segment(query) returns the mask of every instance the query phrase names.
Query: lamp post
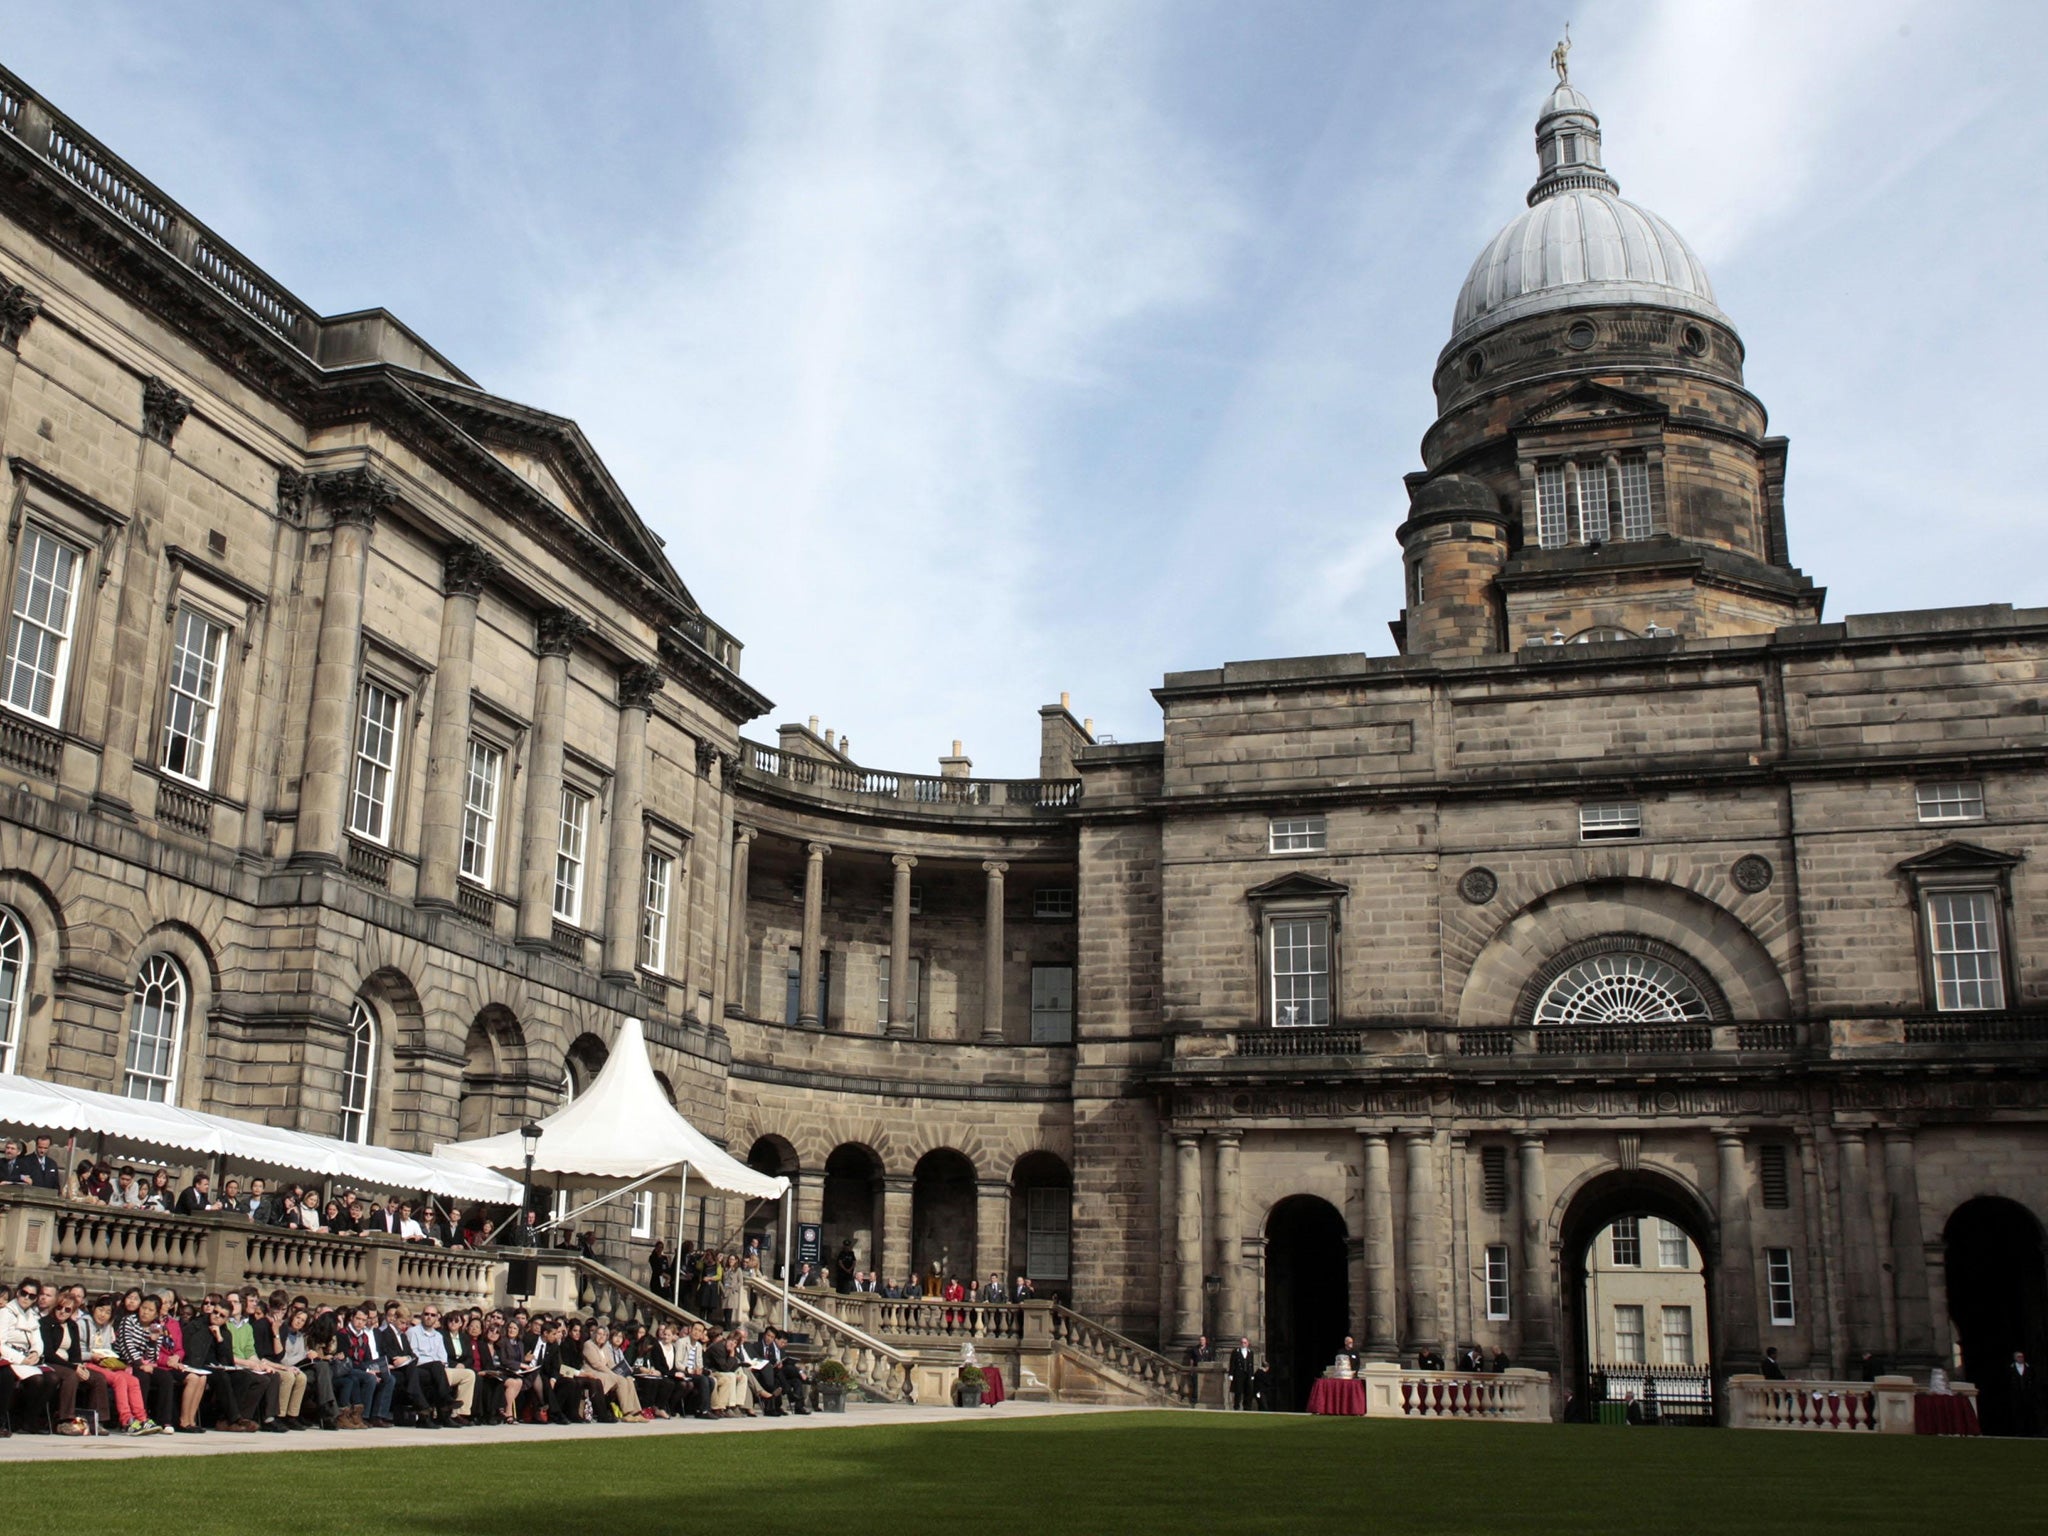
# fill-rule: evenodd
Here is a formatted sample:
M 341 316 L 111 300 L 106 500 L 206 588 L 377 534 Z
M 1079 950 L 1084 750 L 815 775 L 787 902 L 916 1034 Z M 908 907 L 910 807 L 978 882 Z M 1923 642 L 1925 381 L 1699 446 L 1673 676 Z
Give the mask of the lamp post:
M 521 1244 L 527 1243 L 526 1216 L 530 1208 L 532 1179 L 537 1146 L 543 1134 L 542 1126 L 529 1121 L 519 1129 L 524 1154 L 525 1176 L 522 1188 L 522 1201 L 519 1227 Z

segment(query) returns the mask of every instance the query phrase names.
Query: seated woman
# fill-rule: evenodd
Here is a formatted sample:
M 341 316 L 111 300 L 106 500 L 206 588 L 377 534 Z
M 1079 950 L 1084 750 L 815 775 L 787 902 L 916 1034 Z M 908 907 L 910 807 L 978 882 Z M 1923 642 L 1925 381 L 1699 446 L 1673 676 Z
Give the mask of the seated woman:
M 365 1412 L 373 1385 L 371 1377 L 356 1368 L 349 1358 L 341 1338 L 342 1324 L 339 1312 L 328 1310 L 311 1317 L 304 1325 L 306 1356 L 304 1366 L 312 1381 L 324 1430 L 366 1429 Z
M 558 1423 L 588 1422 L 596 1420 L 604 1402 L 603 1388 L 597 1381 L 580 1373 L 580 1367 L 568 1354 L 568 1329 L 559 1317 L 543 1330 L 541 1340 L 534 1353 L 537 1383 L 551 1420 Z
M 204 1433 L 198 1419 L 209 1377 L 186 1369 L 180 1320 L 175 1316 L 175 1293 L 167 1293 L 173 1298 L 169 1311 L 156 1296 L 141 1296 L 135 1313 L 123 1319 L 120 1330 L 124 1358 L 128 1358 L 131 1320 L 147 1356 L 130 1361 L 143 1371 L 158 1394 L 152 1416 L 168 1430 L 174 1423 L 178 1433 Z
M 601 1320 L 592 1325 L 582 1347 L 582 1374 L 600 1384 L 605 1395 L 616 1407 L 619 1416 L 630 1419 L 644 1419 L 650 1416 L 643 1410 L 634 1378 L 619 1369 L 620 1363 L 612 1347 L 609 1327 Z
M 105 1383 L 115 1405 L 121 1426 L 131 1435 L 155 1433 L 161 1429 L 150 1416 L 144 1403 L 139 1373 L 132 1368 L 120 1350 L 115 1315 L 120 1300 L 109 1293 L 93 1299 L 84 1329 L 87 1367 Z

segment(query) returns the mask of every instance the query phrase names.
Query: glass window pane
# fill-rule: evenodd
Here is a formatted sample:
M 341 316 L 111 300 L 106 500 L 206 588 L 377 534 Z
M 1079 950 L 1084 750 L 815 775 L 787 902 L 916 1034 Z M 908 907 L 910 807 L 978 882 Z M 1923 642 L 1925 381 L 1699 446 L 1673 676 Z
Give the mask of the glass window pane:
M 167 685 L 163 743 L 160 764 L 164 771 L 201 787 L 209 786 L 219 701 L 221 665 L 227 630 L 190 608 L 179 610 L 174 630 Z
M 78 552 L 32 525 L 20 534 L 20 549 L 8 643 L 4 696 L 8 706 L 54 724 L 63 707 L 80 559 Z

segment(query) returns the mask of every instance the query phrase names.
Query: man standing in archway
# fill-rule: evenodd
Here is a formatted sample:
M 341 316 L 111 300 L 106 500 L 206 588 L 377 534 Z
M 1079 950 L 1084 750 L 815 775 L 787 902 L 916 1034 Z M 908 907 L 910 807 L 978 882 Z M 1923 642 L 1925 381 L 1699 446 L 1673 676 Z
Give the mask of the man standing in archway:
M 1230 1353 L 1227 1363 L 1227 1371 L 1232 1409 L 1249 1411 L 1254 1405 L 1254 1378 L 1256 1370 L 1256 1358 L 1246 1337 L 1241 1337 L 1238 1344 Z
M 2008 1369 L 2008 1399 L 2012 1433 L 2022 1436 L 2038 1436 L 2041 1432 L 2041 1392 L 2039 1372 L 2022 1351 L 2015 1351 Z

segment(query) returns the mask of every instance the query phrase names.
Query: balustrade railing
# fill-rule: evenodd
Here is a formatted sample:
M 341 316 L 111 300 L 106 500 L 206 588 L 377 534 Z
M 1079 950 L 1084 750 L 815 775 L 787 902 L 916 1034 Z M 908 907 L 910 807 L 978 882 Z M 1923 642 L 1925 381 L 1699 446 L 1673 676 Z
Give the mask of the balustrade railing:
M 54 732 L 12 714 L 0 715 L 0 761 L 43 777 L 54 777 L 58 772 L 62 755 L 62 738 Z
M 904 802 L 920 805 L 953 805 L 973 807 L 1014 806 L 1036 809 L 1061 809 L 1078 803 L 1082 789 L 1079 779 L 1001 780 L 908 774 L 870 769 L 804 755 L 741 739 L 742 770 L 795 785 L 864 799 Z
M 1742 1427 L 1800 1430 L 1820 1432 L 1877 1432 L 1879 1428 L 1879 1395 L 1872 1385 L 1860 1383 L 1801 1382 L 1756 1382 L 1730 1383 L 1731 1397 L 1739 1392 L 1741 1400 L 1737 1410 Z
M 202 838 L 210 837 L 214 801 L 203 793 L 165 781 L 158 785 L 156 808 L 157 818 L 164 826 Z
M 344 1236 L 252 1227 L 247 1240 L 246 1261 L 249 1281 L 265 1289 L 277 1287 L 295 1291 L 366 1294 L 370 1275 L 370 1249 L 364 1242 Z
M 208 1281 L 208 1233 L 190 1222 L 151 1213 L 120 1212 L 104 1207 L 68 1206 L 54 1210 L 54 1230 L 50 1250 L 51 1269 L 57 1274 L 99 1277 L 105 1286 L 142 1280 L 183 1288 Z
M 1708 1026 L 1667 1025 L 1639 1025 L 1631 1026 L 1555 1026 L 1536 1029 L 1536 1051 L 1545 1054 L 1589 1055 L 1610 1054 L 1671 1054 L 1710 1051 L 1713 1046 L 1712 1029 Z
M 1193 1404 L 1197 1399 L 1197 1376 L 1194 1369 L 1176 1362 L 1059 1304 L 1052 1310 L 1052 1336 L 1055 1344 L 1075 1352 L 1089 1363 L 1124 1377 L 1128 1382 L 1173 1401 Z
M 1480 1420 L 1512 1420 L 1549 1419 L 1548 1376 L 1536 1372 L 1512 1376 L 1506 1374 L 1427 1372 L 1402 1369 L 1398 1385 L 1399 1412 L 1405 1417 Z
M 792 1289 L 785 1298 L 794 1331 L 807 1332 L 822 1354 L 841 1361 L 866 1391 L 891 1402 L 904 1399 L 911 1389 L 914 1357 L 820 1305 L 814 1294 Z M 750 1327 L 780 1326 L 785 1294 L 780 1285 L 750 1275 L 744 1295 Z

